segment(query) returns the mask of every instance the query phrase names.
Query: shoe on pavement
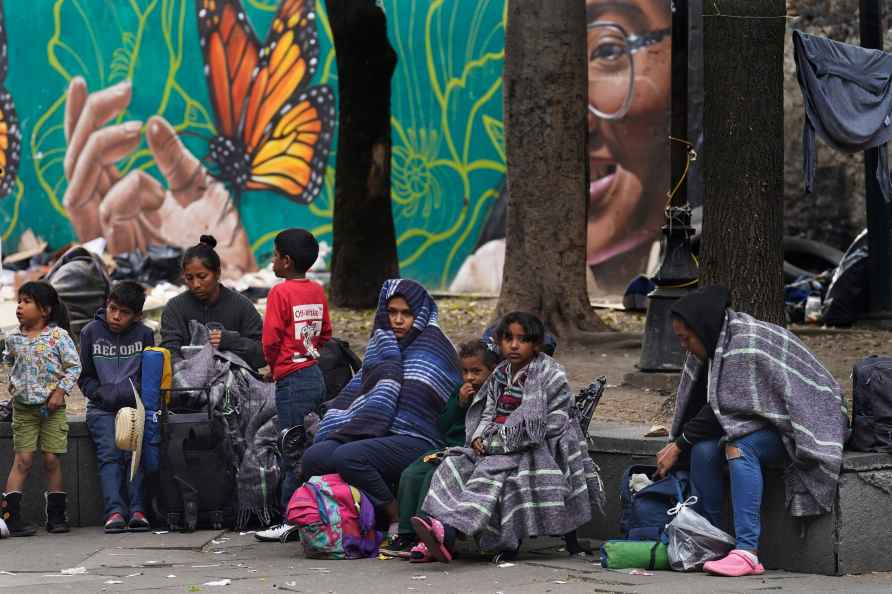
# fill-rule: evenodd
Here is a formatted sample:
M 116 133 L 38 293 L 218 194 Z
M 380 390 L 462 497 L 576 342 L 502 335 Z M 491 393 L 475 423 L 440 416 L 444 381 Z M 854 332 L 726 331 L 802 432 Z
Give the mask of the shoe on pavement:
M 130 520 L 127 527 L 129 532 L 146 532 L 150 530 L 150 525 L 144 513 L 138 511 L 132 513 Z
M 758 562 L 758 558 L 754 555 L 745 551 L 735 549 L 722 559 L 714 561 L 710 561 L 704 564 L 704 571 L 713 575 L 728 577 L 737 577 L 749 575 L 762 575 L 765 571 L 763 565 Z
M 379 553 L 392 557 L 409 558 L 411 550 L 418 542 L 414 534 L 408 535 L 402 533 L 397 535 L 390 535 L 386 538 L 382 542 L 379 548 Z
M 255 538 L 261 542 L 282 542 L 282 543 L 299 539 L 298 526 L 283 523 L 272 526 L 264 530 L 255 533 Z
M 127 529 L 127 525 L 122 514 L 115 512 L 110 514 L 105 523 L 104 526 L 105 533 L 110 534 L 116 534 L 125 532 Z

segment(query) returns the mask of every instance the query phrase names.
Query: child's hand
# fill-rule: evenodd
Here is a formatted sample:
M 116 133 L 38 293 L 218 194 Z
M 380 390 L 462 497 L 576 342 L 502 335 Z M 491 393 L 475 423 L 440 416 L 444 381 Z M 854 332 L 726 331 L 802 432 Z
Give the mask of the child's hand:
M 473 450 L 477 453 L 477 455 L 482 457 L 486 455 L 485 449 L 481 438 L 478 438 L 473 441 L 471 445 Z
M 62 390 L 57 388 L 52 391 L 49 398 L 47 402 L 47 407 L 49 412 L 52 413 L 61 408 L 65 405 L 65 392 Z
M 222 340 L 222 330 L 212 330 L 209 334 L 209 342 L 214 348 L 219 349 L 220 344 Z
M 470 383 L 466 382 L 461 387 L 459 393 L 460 404 L 463 406 L 468 406 L 477 392 L 476 388 Z

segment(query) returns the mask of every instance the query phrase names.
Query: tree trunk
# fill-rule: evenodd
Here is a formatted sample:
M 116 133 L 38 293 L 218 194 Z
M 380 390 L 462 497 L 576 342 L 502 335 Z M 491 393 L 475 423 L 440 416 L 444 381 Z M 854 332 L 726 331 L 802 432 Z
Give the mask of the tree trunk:
M 571 340 L 582 338 L 582 333 L 605 329 L 589 302 L 586 284 L 586 231 L 588 186 L 587 119 L 586 21 L 584 0 L 515 0 L 508 3 L 504 73 L 508 200 L 506 224 L 506 255 L 498 315 L 518 309 L 538 314 L 554 335 Z
M 722 284 L 731 290 L 733 308 L 774 323 L 784 324 L 783 291 L 783 57 L 785 26 L 785 0 L 722 0 L 704 3 L 704 64 L 705 76 L 704 137 L 704 168 L 705 190 L 701 259 L 701 284 Z M 734 18 L 755 16 L 776 18 Z
M 331 301 L 335 306 L 360 309 L 375 307 L 382 282 L 399 275 L 395 233 L 390 196 L 391 129 L 390 122 L 391 79 L 398 57 L 388 41 L 385 15 L 373 0 L 326 0 L 336 53 L 339 90 L 339 117 L 333 224 L 333 243 L 331 289 Z

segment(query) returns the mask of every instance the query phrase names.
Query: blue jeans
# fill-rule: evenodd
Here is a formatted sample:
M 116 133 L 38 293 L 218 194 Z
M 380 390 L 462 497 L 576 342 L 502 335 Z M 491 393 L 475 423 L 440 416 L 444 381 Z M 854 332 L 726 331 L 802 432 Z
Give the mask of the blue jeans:
M 279 429 L 283 431 L 296 426 L 303 426 L 305 415 L 314 410 L 324 401 L 326 393 L 324 377 L 318 363 L 309 367 L 294 372 L 276 381 L 275 395 Z M 287 461 L 283 459 L 283 476 L 281 486 L 281 502 L 283 516 L 287 508 L 287 504 L 298 485 L 297 478 Z
M 727 460 L 731 486 L 731 500 L 736 541 L 736 548 L 749 551 L 757 551 L 761 529 L 761 504 L 763 492 L 763 467 L 767 465 L 779 465 L 786 459 L 786 452 L 779 434 L 775 431 L 766 429 L 758 431 L 732 441 L 726 445 L 739 448 L 739 456 L 733 458 L 726 454 L 725 445 L 716 440 L 700 442 L 694 445 L 691 452 L 691 465 L 690 478 L 693 494 L 698 497 L 697 511 L 715 526 L 721 528 L 723 523 L 724 485 L 723 469 Z
M 86 418 L 86 422 L 95 446 L 99 468 L 100 485 L 103 498 L 105 518 L 114 513 L 118 513 L 127 518 L 135 512 L 145 512 L 143 497 L 143 478 L 142 463 L 137 469 L 134 479 L 130 481 L 131 452 L 120 450 L 115 446 L 115 414 L 103 411 L 90 411 Z
M 398 483 L 403 470 L 425 453 L 431 450 L 431 444 L 424 439 L 403 435 L 389 435 L 384 437 L 372 438 L 346 443 L 330 440 L 326 440 L 316 443 L 305 451 L 302 461 L 302 482 L 314 476 L 335 473 L 339 474 L 344 481 L 366 493 L 374 505 L 379 509 L 395 500 L 395 496 L 388 485 Z

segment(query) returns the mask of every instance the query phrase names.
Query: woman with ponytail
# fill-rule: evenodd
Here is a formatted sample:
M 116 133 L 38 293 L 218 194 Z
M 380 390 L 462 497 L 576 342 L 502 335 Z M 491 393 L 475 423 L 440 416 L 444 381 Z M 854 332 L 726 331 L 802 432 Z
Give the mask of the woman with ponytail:
M 219 256 L 215 250 L 217 243 L 213 237 L 204 235 L 198 244 L 187 249 L 182 258 L 182 275 L 188 290 L 171 300 L 164 309 L 161 322 L 162 347 L 169 349 L 175 361 L 182 358 L 180 348 L 191 344 L 190 322 L 194 320 L 206 326 L 209 331 L 211 344 L 217 349 L 234 353 L 257 371 L 266 365 L 261 346 L 262 320 L 253 304 L 246 297 L 220 284 L 222 264 Z
M 81 366 L 76 347 L 68 332 L 69 319 L 67 311 L 54 288 L 46 282 L 27 282 L 19 290 L 16 314 L 20 327 L 5 337 L 4 360 L 12 365 L 10 376 L 10 394 L 13 399 L 13 437 L 14 459 L 3 496 L 3 518 L 11 536 L 32 536 L 37 528 L 24 522 L 21 513 L 22 492 L 38 447 L 43 453 L 43 465 L 46 475 L 46 530 L 51 533 L 68 532 L 66 495 L 59 456 L 67 451 L 68 427 L 64 400 L 74 387 L 80 374 Z

